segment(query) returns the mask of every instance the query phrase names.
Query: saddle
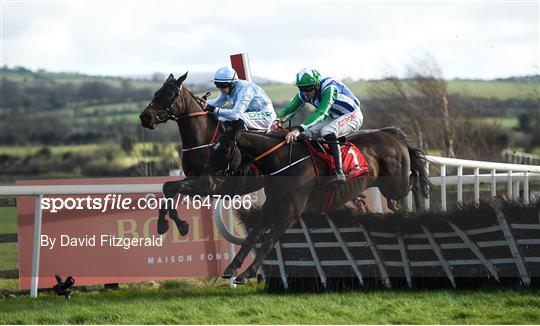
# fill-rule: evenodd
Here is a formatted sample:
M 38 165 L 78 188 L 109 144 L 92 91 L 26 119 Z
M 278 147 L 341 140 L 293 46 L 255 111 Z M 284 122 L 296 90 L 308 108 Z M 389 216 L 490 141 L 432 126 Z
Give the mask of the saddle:
M 340 137 L 338 140 L 341 146 L 342 165 L 343 171 L 348 181 L 355 179 L 368 173 L 369 171 L 368 163 L 363 154 L 353 143 L 346 141 L 345 137 Z M 333 157 L 329 151 L 329 145 L 325 142 L 312 139 L 302 139 L 302 140 L 308 149 L 310 153 L 319 157 L 323 160 L 329 168 L 330 173 L 335 172 L 335 162 Z M 318 177 L 319 175 L 318 169 L 314 163 L 314 167 Z

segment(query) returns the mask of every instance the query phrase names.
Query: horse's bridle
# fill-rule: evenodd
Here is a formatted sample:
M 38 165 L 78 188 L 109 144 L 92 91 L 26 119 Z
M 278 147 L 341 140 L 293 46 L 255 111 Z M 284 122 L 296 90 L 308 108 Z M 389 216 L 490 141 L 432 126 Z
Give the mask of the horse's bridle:
M 163 123 L 169 120 L 179 121 L 185 118 L 192 117 L 201 116 L 209 113 L 206 111 L 198 112 L 184 113 L 177 115 L 172 112 L 173 106 L 181 95 L 182 86 L 178 87 L 171 83 L 163 83 L 164 86 L 169 85 L 174 87 L 175 91 L 170 104 L 166 108 L 157 103 L 152 100 L 148 105 L 156 108 L 157 110 L 156 116 L 155 118 L 157 123 Z M 202 106 L 195 96 L 188 90 L 190 94 L 198 104 L 202 107 Z M 187 106 L 187 101 L 184 96 L 182 98 L 183 104 L 185 109 Z M 160 117 L 164 115 L 164 118 Z

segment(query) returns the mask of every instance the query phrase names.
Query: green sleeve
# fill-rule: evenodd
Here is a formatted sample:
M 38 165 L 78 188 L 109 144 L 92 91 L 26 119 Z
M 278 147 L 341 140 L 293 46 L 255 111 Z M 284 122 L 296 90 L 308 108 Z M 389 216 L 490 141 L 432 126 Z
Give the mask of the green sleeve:
M 293 116 L 304 103 L 304 101 L 300 98 L 299 94 L 296 94 L 290 102 L 280 113 L 275 120 L 279 120 L 283 122 L 287 120 Z
M 305 120 L 301 126 L 304 130 L 311 127 L 322 120 L 330 114 L 328 113 L 331 107 L 336 100 L 338 95 L 338 91 L 336 87 L 332 85 L 323 91 L 321 98 L 320 103 L 315 111 Z

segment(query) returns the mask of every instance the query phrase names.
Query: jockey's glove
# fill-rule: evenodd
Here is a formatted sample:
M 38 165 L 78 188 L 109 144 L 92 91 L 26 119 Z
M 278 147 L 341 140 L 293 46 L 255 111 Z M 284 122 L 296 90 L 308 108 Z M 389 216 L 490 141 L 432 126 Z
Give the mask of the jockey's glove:
M 207 111 L 213 113 L 215 111 L 216 107 L 212 105 L 208 104 L 207 103 L 206 109 Z

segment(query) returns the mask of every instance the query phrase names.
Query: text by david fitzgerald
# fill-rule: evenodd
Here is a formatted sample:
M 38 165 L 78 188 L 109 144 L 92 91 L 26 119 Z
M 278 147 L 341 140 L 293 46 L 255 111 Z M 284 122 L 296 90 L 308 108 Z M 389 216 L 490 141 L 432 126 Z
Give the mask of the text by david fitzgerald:
M 162 247 L 163 243 L 163 239 L 154 235 L 146 238 L 131 238 L 119 237 L 107 234 L 103 234 L 99 235 L 86 235 L 83 237 L 71 237 L 68 235 L 60 235 L 60 237 L 50 237 L 47 235 L 41 235 L 41 242 L 40 240 L 41 247 L 46 247 L 52 251 L 57 243 L 61 247 L 118 247 L 127 250 L 133 247 Z

